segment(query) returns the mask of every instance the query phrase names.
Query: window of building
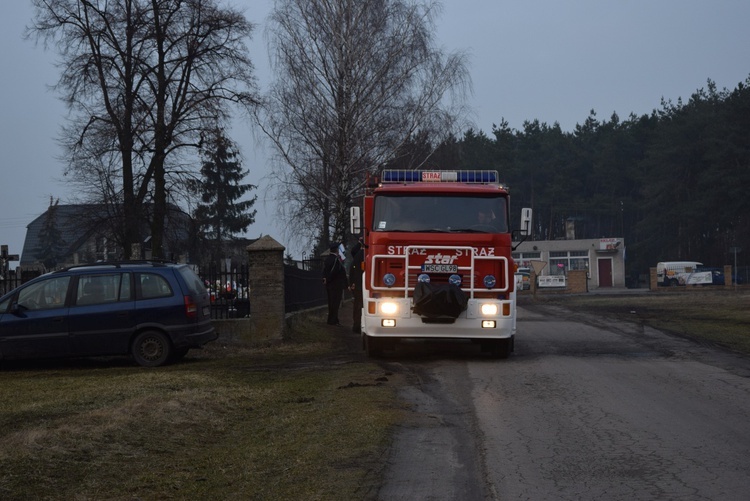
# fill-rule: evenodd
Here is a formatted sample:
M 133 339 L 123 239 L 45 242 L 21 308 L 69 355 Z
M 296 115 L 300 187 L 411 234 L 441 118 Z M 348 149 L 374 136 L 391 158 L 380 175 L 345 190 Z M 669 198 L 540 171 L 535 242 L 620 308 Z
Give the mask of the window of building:
M 541 252 L 536 251 L 534 252 L 515 252 L 511 254 L 514 260 L 519 267 L 530 267 L 530 260 L 540 260 L 541 256 Z
M 549 274 L 554 275 L 562 275 L 566 274 L 568 270 L 589 270 L 589 258 L 588 251 L 550 251 L 550 257 Z

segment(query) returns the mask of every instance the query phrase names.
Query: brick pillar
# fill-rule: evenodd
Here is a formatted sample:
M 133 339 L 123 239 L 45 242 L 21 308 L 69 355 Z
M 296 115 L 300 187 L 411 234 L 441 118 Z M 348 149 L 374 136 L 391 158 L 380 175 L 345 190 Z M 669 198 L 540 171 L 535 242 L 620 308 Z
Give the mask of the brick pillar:
M 652 290 L 657 290 L 658 288 L 657 275 L 657 271 L 655 267 L 653 267 L 649 269 L 649 289 Z
M 732 265 L 724 265 L 724 271 L 723 269 L 724 277 L 724 285 L 727 286 L 731 286 L 733 282 L 732 277 L 733 279 L 733 274 Z
M 567 280 L 567 292 L 572 293 L 583 293 L 588 292 L 587 270 L 569 270 Z
M 266 339 L 279 340 L 283 338 L 285 329 L 285 299 L 283 254 L 286 248 L 269 236 L 264 236 L 247 247 L 249 268 L 250 304 L 250 322 L 253 341 Z

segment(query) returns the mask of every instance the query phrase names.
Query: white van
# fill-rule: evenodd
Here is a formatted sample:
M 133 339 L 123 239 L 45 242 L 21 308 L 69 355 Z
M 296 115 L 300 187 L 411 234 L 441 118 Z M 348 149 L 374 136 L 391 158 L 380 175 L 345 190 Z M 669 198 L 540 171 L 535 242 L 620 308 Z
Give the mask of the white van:
M 697 272 L 697 268 L 703 265 L 701 262 L 689 261 L 674 261 L 672 262 L 661 262 L 657 263 L 656 272 L 658 285 L 665 286 L 672 286 L 704 283 L 703 278 L 703 273 Z M 710 272 L 708 272 L 708 282 L 710 285 L 711 281 Z

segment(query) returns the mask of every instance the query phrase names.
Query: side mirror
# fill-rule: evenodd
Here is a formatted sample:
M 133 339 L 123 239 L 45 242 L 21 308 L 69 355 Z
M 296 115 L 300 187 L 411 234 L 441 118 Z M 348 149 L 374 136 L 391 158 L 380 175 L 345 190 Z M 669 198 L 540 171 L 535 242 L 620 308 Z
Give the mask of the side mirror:
M 519 242 L 512 247 L 512 250 L 516 250 L 532 233 L 532 208 L 523 208 L 521 212 L 521 217 L 520 228 L 517 230 L 513 230 L 512 235 L 513 240 Z
M 360 207 L 356 206 L 350 207 L 350 231 L 352 235 L 357 235 L 361 233 L 362 229 L 361 212 Z
M 521 214 L 520 235 L 527 236 L 531 235 L 532 229 L 531 223 L 532 223 L 532 208 L 523 208 Z

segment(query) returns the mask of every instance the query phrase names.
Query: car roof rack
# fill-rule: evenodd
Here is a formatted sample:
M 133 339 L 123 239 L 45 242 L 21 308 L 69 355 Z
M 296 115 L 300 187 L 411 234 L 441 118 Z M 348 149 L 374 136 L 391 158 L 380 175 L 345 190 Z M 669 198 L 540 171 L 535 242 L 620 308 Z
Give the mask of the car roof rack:
M 62 272 L 86 268 L 105 267 L 114 268 L 118 268 L 142 265 L 151 265 L 155 267 L 163 267 L 170 264 L 177 264 L 176 262 L 164 259 L 148 259 L 144 260 L 128 260 L 106 261 L 101 261 L 90 263 L 84 263 L 73 265 L 57 271 L 55 272 Z

